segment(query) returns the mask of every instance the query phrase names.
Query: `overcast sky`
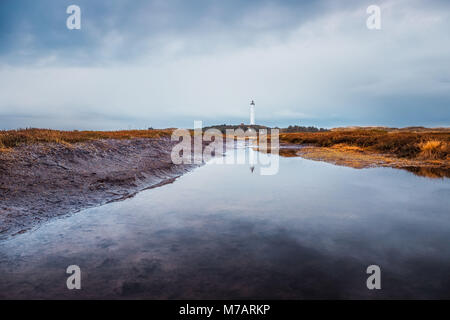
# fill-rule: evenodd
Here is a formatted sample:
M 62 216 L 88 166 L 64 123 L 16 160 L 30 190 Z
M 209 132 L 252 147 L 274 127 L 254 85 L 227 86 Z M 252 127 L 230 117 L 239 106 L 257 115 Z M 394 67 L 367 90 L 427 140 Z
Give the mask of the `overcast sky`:
M 43 127 L 59 129 L 119 129 L 157 127 L 192 127 L 194 120 L 203 120 L 204 125 L 248 122 L 250 100 L 256 100 L 256 123 L 283 126 L 291 124 L 331 127 L 351 125 L 424 126 L 450 126 L 450 1 L 417 0 L 367 1 L 322 1 L 182 0 L 134 1 L 116 0 L 0 0 L 0 129 L 24 127 Z M 81 7 L 81 30 L 68 30 L 66 26 L 66 9 L 71 3 Z M 367 7 L 373 4 L 381 6 L 381 30 L 370 30 L 366 27 Z

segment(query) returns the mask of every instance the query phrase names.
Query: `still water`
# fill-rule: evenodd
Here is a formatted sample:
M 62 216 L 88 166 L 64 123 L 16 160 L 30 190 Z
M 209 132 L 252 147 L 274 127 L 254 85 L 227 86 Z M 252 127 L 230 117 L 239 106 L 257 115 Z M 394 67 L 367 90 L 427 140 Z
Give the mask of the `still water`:
M 248 165 L 225 165 L 207 164 L 181 177 L 171 184 L 141 192 L 133 198 L 91 209 L 47 223 L 36 230 L 0 243 L 0 298 L 59 298 L 66 299 L 89 298 L 132 298 L 182 299 L 264 298 L 287 299 L 336 298 L 450 298 L 450 180 L 419 177 L 405 171 L 386 168 L 377 168 L 360 170 L 297 158 L 280 157 L 278 175 L 260 176 L 257 168 L 252 172 Z M 67 290 L 65 269 L 70 265 L 79 265 L 82 273 L 81 290 Z M 374 264 L 381 267 L 381 290 L 368 290 L 366 268 Z

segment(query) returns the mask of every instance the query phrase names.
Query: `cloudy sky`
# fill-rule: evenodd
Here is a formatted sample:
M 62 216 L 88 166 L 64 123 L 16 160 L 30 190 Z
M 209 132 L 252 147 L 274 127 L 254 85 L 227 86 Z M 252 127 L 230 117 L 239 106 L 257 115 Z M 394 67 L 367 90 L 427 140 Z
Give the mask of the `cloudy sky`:
M 292 124 L 330 127 L 350 125 L 427 126 L 450 126 L 450 0 L 340 1 L 188 0 L 0 0 L 0 129 L 24 127 L 43 127 L 59 129 L 119 129 L 155 127 L 192 127 L 194 120 L 203 120 L 204 125 L 248 122 L 249 100 L 255 99 L 257 123 L 282 126 Z M 66 8 L 73 3 L 81 7 L 81 30 L 70 30 L 66 26 Z M 373 4 L 381 7 L 381 30 L 369 30 L 366 25 L 368 6 Z

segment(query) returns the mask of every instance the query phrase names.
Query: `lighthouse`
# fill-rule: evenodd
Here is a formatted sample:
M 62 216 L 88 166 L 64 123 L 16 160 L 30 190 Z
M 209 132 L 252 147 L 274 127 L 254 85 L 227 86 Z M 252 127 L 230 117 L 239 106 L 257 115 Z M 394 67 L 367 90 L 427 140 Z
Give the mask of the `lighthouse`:
M 252 100 L 250 104 L 250 125 L 255 125 L 255 102 Z

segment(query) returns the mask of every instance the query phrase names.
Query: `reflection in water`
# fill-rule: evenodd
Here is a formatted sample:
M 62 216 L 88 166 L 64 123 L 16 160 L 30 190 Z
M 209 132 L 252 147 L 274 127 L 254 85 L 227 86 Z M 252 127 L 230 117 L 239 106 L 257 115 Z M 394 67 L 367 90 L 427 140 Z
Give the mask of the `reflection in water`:
M 415 174 L 416 175 L 429 178 L 450 178 L 450 169 L 442 168 L 422 167 L 405 167 L 404 169 Z
M 256 151 L 252 148 L 254 147 L 250 147 L 249 149 L 248 147 L 249 161 L 250 169 L 251 173 L 253 173 L 255 168 L 257 155 L 256 156 Z
M 421 179 L 404 171 L 384 168 L 358 170 L 297 158 L 281 158 L 279 174 L 272 176 L 262 176 L 251 172 L 248 165 L 206 165 L 180 178 L 172 184 L 140 193 L 134 198 L 87 210 L 67 218 L 53 221 L 36 230 L 0 243 L 0 298 L 9 298 L 246 298 L 450 298 L 450 213 L 450 184 L 448 180 Z M 366 287 L 366 267 L 372 264 L 380 265 L 382 272 L 382 290 L 370 292 Z M 66 267 L 73 264 L 80 265 L 82 272 L 82 291 L 66 290 Z M 255 152 L 258 157 L 271 156 Z
M 399 167 L 398 169 L 406 170 L 418 176 L 430 178 L 434 179 L 443 178 L 450 178 L 450 168 L 430 167 L 426 167 L 408 166 L 406 167 Z M 284 146 L 279 149 L 279 155 L 283 157 L 299 157 L 299 150 L 302 147 L 294 146 L 290 147 L 288 146 Z

